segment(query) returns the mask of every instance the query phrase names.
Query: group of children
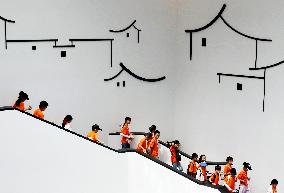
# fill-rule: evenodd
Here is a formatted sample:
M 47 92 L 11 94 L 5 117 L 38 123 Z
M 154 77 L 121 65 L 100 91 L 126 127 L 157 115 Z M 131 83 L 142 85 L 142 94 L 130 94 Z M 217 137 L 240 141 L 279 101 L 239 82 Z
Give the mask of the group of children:
M 22 111 L 25 111 L 32 110 L 32 107 L 30 106 L 29 105 L 27 109 L 25 106 L 25 101 L 28 100 L 29 100 L 29 98 L 28 94 L 22 91 L 20 91 L 18 98 L 12 106 L 14 108 L 18 109 Z M 47 108 L 48 107 L 48 103 L 45 101 L 41 101 L 38 107 L 34 112 L 33 115 L 38 118 L 40 119 L 44 119 L 44 112 Z M 71 115 L 67 115 L 63 120 L 62 125 L 63 128 L 73 131 L 72 130 L 70 123 L 71 123 L 73 119 Z
M 243 163 L 243 169 L 237 174 L 236 169 L 232 167 L 233 165 L 233 158 L 229 156 L 226 160 L 227 162 L 223 170 L 223 175 L 221 175 L 221 166 L 215 166 L 215 172 L 209 176 L 208 175 L 206 159 L 206 155 L 202 155 L 198 158 L 198 154 L 192 153 L 192 160 L 189 164 L 187 169 L 187 173 L 190 177 L 195 178 L 205 183 L 210 183 L 213 185 L 219 185 L 220 180 L 224 178 L 224 186 L 231 192 L 249 193 L 248 183 L 250 179 L 248 176 L 248 171 L 252 170 L 250 164 L 246 162 Z M 146 133 L 144 137 L 140 141 L 136 148 L 139 152 L 147 154 L 157 159 L 159 158 L 159 144 L 160 130 L 159 132 L 154 124 L 149 129 L 149 133 Z M 130 131 L 129 126 L 131 122 L 131 117 L 126 117 L 124 122 L 121 126 L 121 130 L 120 132 L 122 149 L 126 149 L 130 148 L 130 142 L 134 139 L 134 135 Z M 172 167 L 180 171 L 183 171 L 180 161 L 181 161 L 181 156 L 179 152 L 179 149 L 181 145 L 178 139 L 168 143 L 170 148 L 171 156 Z M 33 110 L 30 105 L 27 109 L 25 106 L 25 101 L 29 99 L 28 94 L 22 91 L 21 91 L 17 100 L 13 105 L 13 107 L 23 111 Z M 87 138 L 98 143 L 103 143 L 99 138 L 98 132 L 103 130 L 96 124 L 92 126 L 92 131 L 88 133 Z M 37 118 L 44 119 L 44 112 L 48 106 L 48 103 L 45 101 L 41 101 L 38 108 L 34 111 L 33 115 Z M 71 115 L 67 115 L 63 120 L 62 127 L 69 130 L 72 130 L 70 123 L 72 122 L 73 118 Z M 273 179 L 267 193 L 277 193 L 277 189 L 278 181 L 275 179 Z M 239 188 L 235 187 L 238 180 L 239 182 Z
M 191 178 L 195 178 L 202 182 L 207 183 L 214 185 L 220 185 L 220 181 L 223 179 L 224 185 L 230 192 L 249 193 L 248 182 L 251 180 L 248 176 L 248 171 L 252 169 L 250 164 L 246 162 L 243 163 L 243 169 L 237 174 L 236 168 L 233 168 L 233 159 L 230 155 L 226 160 L 227 164 L 224 166 L 223 173 L 220 165 L 215 166 L 215 172 L 208 176 L 206 157 L 204 154 L 199 157 L 196 153 L 192 153 L 192 157 L 187 169 L 187 173 Z M 159 146 L 158 147 L 160 133 L 153 124 L 149 129 L 149 133 L 146 133 L 137 146 L 137 151 L 147 154 L 155 158 L 158 158 Z M 172 167 L 180 171 L 183 171 L 183 167 L 181 165 L 181 156 L 179 150 L 181 144 L 177 139 L 171 142 L 167 142 L 170 148 L 171 156 Z M 121 127 L 120 135 L 122 136 L 121 141 L 122 149 L 130 148 L 130 142 L 134 139 L 134 135 L 130 132 L 129 127 L 130 122 L 131 124 L 131 118 L 126 116 L 124 124 Z M 267 193 L 277 193 L 277 189 L 278 181 L 275 179 L 273 179 Z M 236 185 L 239 180 L 239 186 Z

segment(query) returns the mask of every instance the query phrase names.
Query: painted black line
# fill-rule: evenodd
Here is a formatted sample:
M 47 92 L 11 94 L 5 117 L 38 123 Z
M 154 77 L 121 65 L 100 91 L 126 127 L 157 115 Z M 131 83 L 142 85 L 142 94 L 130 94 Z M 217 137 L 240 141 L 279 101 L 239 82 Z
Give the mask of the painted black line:
M 4 26 L 5 30 L 4 28 L 5 32 L 5 47 L 7 51 L 7 31 L 6 24 L 7 22 L 5 20 L 4 24 L 5 22 Z
M 76 46 L 74 45 L 54 45 L 53 48 L 73 48 Z
M 123 68 L 118 74 L 108 79 L 104 79 L 104 81 L 109 81 L 113 80 L 119 76 L 124 70 Z
M 226 4 L 223 4 L 223 5 L 217 16 L 210 22 L 204 26 L 196 29 L 186 30 L 185 31 L 186 33 L 199 32 L 204 30 L 208 28 L 216 22 L 222 15 L 226 8 Z
M 255 63 L 255 68 L 257 68 L 258 52 L 258 40 L 256 40 L 256 50 Z
M 193 42 L 193 34 L 194 33 L 190 32 L 190 60 L 192 60 L 193 46 L 192 47 L 193 44 L 192 40 Z
M 259 79 L 264 79 L 264 77 L 254 76 L 241 75 L 231 74 L 217 73 L 218 76 L 222 76 L 237 77 L 244 78 Z
M 164 80 L 166 77 L 164 76 L 159 78 L 153 79 L 149 79 L 141 77 L 137 75 L 124 66 L 123 63 L 120 63 L 120 65 L 122 69 L 119 73 L 112 77 L 108 79 L 104 79 L 104 81 L 108 81 L 112 80 L 116 78 L 124 71 L 126 72 L 135 78 L 142 81 L 149 82 L 156 82 Z
M 265 105 L 266 91 L 266 68 L 264 71 L 264 91 L 263 104 L 263 112 L 265 112 Z
M 109 39 L 111 38 L 107 39 L 69 39 L 69 41 L 73 42 L 77 41 L 75 42 L 83 42 L 88 41 L 86 42 L 91 41 L 112 41 L 115 39 Z
M 249 68 L 249 70 L 263 70 L 271 68 L 276 67 L 283 64 L 284 63 L 284 59 L 283 61 L 281 61 L 277 63 L 267 66 L 256 68 Z
M 109 41 L 111 42 L 111 49 L 110 47 L 111 51 L 111 68 L 113 65 L 113 40 Z
M 126 31 L 132 27 L 133 25 L 134 27 L 134 28 L 138 30 L 139 31 L 141 31 L 134 26 L 134 25 L 136 22 L 136 20 L 134 20 L 130 25 L 123 29 L 119 30 L 109 30 L 110 32 L 115 33 L 120 33 Z
M 137 31 L 141 32 L 142 30 L 138 28 L 134 25 L 133 26 Z
M 5 17 L 0 16 L 0 19 L 6 22 L 13 23 L 15 23 L 15 21 L 4 18 Z
M 59 40 L 57 39 L 36 39 L 32 40 L 7 40 L 8 43 L 16 43 L 31 42 L 56 42 Z
M 142 30 L 138 31 L 138 43 L 140 43 L 140 31 Z
M 240 35 L 249 39 L 251 39 L 261 41 L 272 41 L 271 39 L 259 38 L 248 35 L 241 32 L 237 30 L 233 27 L 221 16 L 220 18 L 221 18 L 225 25 L 231 29 L 231 30 Z

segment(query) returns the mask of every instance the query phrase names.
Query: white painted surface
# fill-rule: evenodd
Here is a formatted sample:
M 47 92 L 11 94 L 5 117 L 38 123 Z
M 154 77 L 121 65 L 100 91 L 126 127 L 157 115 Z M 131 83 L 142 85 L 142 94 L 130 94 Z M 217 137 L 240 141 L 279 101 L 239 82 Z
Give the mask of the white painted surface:
M 73 193 L 82 192 L 86 193 L 97 192 L 107 193 L 111 192 L 124 193 L 133 192 L 142 193 L 150 190 L 157 193 L 171 193 L 178 189 L 179 192 L 216 193 L 220 191 L 206 187 L 200 186 L 170 170 L 138 154 L 134 153 L 119 154 L 64 131 L 17 111 L 0 111 L 0 126 L 1 130 L 0 141 L 0 182 L 1 180 L 0 192 L 27 193 L 35 193 L 39 192 L 44 193 Z

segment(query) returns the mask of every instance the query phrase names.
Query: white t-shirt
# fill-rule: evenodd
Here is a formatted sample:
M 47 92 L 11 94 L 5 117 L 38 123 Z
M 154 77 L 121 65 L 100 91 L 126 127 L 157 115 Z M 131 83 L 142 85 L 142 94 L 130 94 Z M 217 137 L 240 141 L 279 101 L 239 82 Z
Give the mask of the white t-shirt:
M 69 124 L 67 124 L 63 127 L 66 129 L 70 131 L 72 131 L 71 125 Z

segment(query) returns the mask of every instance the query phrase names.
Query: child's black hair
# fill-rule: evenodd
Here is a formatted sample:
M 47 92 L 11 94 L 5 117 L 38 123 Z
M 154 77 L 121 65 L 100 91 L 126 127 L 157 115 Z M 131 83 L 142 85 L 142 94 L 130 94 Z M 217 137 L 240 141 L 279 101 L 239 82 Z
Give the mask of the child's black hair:
M 147 138 L 151 138 L 152 137 L 152 133 L 145 133 L 145 137 Z
M 39 105 L 39 108 L 43 108 L 48 107 L 48 103 L 45 101 L 41 101 Z
M 198 158 L 198 154 L 197 153 L 193 153 L 192 155 L 192 159 L 197 158 Z
M 124 127 L 127 121 L 131 121 L 131 118 L 130 117 L 126 117 L 125 120 L 124 125 L 123 123 L 123 127 Z
M 221 171 L 221 166 L 220 165 L 216 165 L 215 168 L 216 171 Z
M 19 106 L 21 102 L 24 102 L 24 100 L 29 100 L 29 98 L 27 94 L 25 92 L 21 91 L 20 91 L 17 101 L 15 103 L 16 106 Z
M 233 157 L 229 156 L 226 158 L 226 162 L 233 161 Z
M 277 179 L 273 179 L 271 182 L 271 185 L 278 185 L 278 180 Z
M 156 127 L 157 126 L 153 125 L 149 127 L 149 130 L 152 134 L 156 129 Z
M 202 155 L 199 157 L 199 161 L 201 164 L 202 160 L 202 157 L 207 155 Z

